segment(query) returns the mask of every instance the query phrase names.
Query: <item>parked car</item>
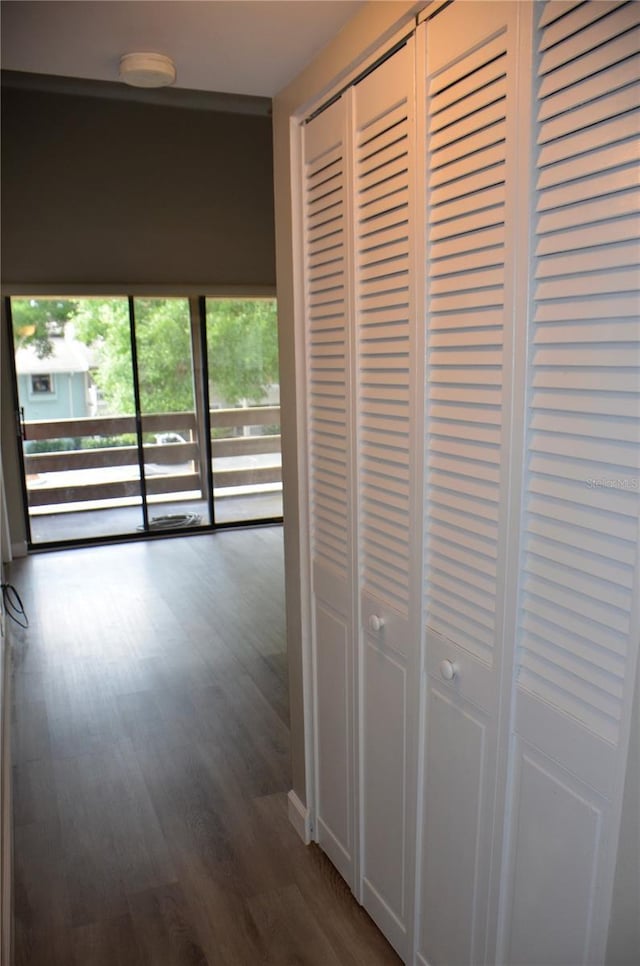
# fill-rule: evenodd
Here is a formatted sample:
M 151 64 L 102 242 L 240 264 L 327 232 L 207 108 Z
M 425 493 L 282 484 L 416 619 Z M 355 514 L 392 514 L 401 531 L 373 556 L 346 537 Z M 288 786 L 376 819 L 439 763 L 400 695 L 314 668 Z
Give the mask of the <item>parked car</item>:
M 182 435 L 176 432 L 166 432 L 155 434 L 156 443 L 160 445 L 174 443 L 183 443 L 187 442 Z

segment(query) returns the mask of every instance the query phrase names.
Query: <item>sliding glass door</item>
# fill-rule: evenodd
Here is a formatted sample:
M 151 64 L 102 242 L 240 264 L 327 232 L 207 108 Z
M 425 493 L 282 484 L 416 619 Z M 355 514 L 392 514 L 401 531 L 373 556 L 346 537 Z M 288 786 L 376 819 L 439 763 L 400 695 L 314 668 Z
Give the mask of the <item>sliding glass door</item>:
M 24 490 L 30 544 L 41 545 L 121 537 L 147 532 L 194 529 L 276 520 L 282 516 L 276 300 L 136 297 L 98 298 L 70 297 L 61 299 L 13 298 L 7 302 L 15 351 L 15 385 L 24 470 Z
M 269 519 L 282 517 L 282 492 L 276 299 L 210 299 L 206 301 L 207 352 L 209 360 L 209 381 L 211 437 L 216 522 L 232 523 L 247 520 Z
M 11 299 L 11 314 L 15 353 L 15 374 L 23 457 L 25 492 L 31 543 L 35 545 L 127 535 L 143 525 L 142 485 L 135 415 L 134 378 L 127 298 L 103 299 Z
M 201 356 L 198 334 L 199 326 L 197 310 L 192 314 L 189 300 L 185 298 L 135 298 L 133 302 L 145 483 L 149 530 L 162 530 L 210 524 L 208 493 L 206 426 L 201 380 L 193 375 L 202 373 L 202 359 L 196 368 L 194 355 Z

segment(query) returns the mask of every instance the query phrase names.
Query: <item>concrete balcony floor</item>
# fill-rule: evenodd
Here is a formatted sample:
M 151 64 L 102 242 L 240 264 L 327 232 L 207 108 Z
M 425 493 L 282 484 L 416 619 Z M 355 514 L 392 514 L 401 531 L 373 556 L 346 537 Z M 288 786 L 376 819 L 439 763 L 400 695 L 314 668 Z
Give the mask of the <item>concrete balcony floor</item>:
M 86 509 L 62 512 L 34 513 L 30 514 L 31 540 L 33 545 L 80 540 L 114 538 L 139 532 L 138 528 L 142 526 L 142 507 L 138 505 Z M 217 497 L 215 503 L 216 524 L 248 523 L 282 516 L 282 492 L 282 490 Z M 149 519 L 172 514 L 199 514 L 204 526 L 209 525 L 207 501 L 194 499 L 152 503 L 149 507 Z

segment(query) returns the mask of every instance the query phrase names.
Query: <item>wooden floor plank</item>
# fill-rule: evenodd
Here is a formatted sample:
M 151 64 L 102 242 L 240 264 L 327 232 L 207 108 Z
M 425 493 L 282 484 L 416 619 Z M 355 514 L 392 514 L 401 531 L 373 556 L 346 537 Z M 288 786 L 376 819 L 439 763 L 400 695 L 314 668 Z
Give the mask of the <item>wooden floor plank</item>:
M 194 923 L 192 914 L 181 889 L 176 883 L 133 895 L 128 898 L 131 918 L 139 947 L 143 951 L 144 962 L 154 966 L 173 966 L 177 963 L 186 966 L 209 966 L 209 961 L 203 950 L 201 941 Z
M 249 909 L 264 945 L 268 949 L 269 963 L 275 966 L 288 966 L 292 963 L 302 966 L 314 966 L 318 963 L 328 966 L 341 966 L 341 960 L 329 942 L 320 922 L 311 913 L 296 885 L 290 885 L 285 888 L 264 893 L 249 900 Z
M 16 636 L 14 651 L 14 710 L 15 951 L 17 966 L 288 966 L 391 966 L 399 961 L 322 852 L 303 845 L 287 818 L 287 793 L 291 785 L 281 528 L 267 528 L 36 555 L 13 565 L 11 576 L 29 612 L 30 629 Z
M 127 966 L 147 966 L 151 961 L 146 958 L 139 945 L 130 915 L 126 913 L 117 917 L 74 928 L 72 932 L 72 966 Z

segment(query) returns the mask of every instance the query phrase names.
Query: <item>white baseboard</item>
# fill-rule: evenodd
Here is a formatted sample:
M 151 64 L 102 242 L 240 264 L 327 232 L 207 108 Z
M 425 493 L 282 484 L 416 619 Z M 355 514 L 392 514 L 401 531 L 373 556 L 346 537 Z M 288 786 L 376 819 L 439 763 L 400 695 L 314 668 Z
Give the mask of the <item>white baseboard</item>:
M 16 542 L 12 542 L 11 547 L 12 559 L 22 558 L 27 556 L 27 541 L 18 541 Z
M 294 827 L 303 842 L 307 845 L 311 842 L 311 823 L 310 814 L 308 809 L 293 790 L 290 790 L 288 794 L 288 814 L 289 820 Z

